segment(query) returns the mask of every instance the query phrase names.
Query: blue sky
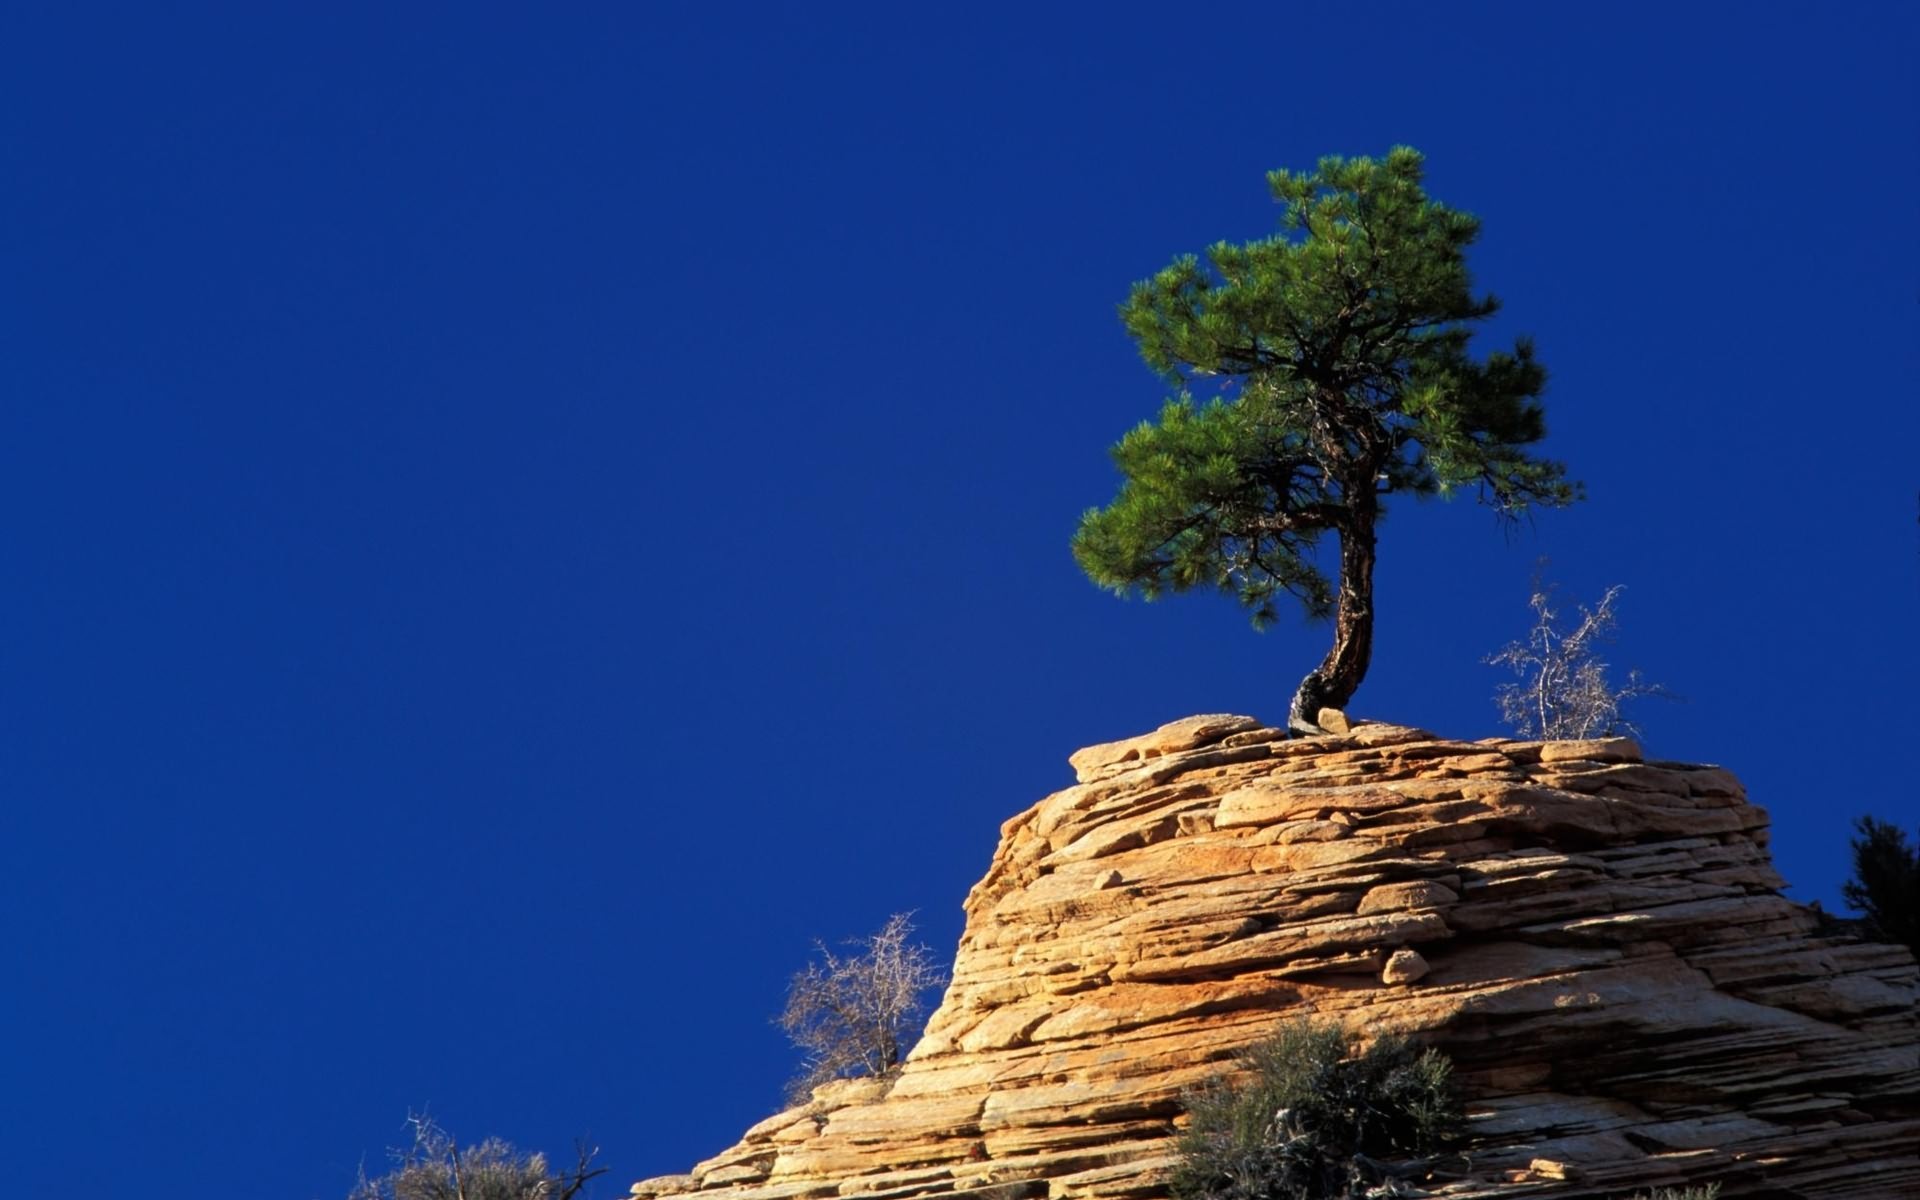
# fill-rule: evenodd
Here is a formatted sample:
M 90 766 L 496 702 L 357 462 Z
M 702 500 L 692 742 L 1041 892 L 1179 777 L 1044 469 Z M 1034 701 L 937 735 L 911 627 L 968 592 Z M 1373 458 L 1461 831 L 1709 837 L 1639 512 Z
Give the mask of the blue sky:
M 770 1020 L 812 940 L 860 934 L 908 908 L 943 955 L 1002 820 L 1067 781 L 1066 753 L 1200 711 L 1277 719 L 1329 634 L 1290 616 L 1261 636 L 1222 598 L 1120 603 L 1083 580 L 1065 549 L 1079 512 L 1113 495 L 1106 447 L 1163 398 L 1113 316 L 1128 286 L 1179 253 L 1273 228 L 1263 172 L 1410 142 L 1428 155 L 1431 193 L 1484 219 L 1474 274 L 1507 303 L 1483 344 L 1530 332 L 1549 371 L 1550 443 L 1591 497 L 1510 534 L 1468 503 L 1396 504 L 1382 530 L 1375 664 L 1353 710 L 1466 738 L 1499 733 L 1484 656 L 1525 630 L 1527 580 L 1542 555 L 1573 600 L 1624 583 L 1617 655 L 1687 698 L 1640 710 L 1651 754 L 1730 765 L 1775 817 L 1777 859 L 1797 898 L 1837 903 L 1852 816 L 1920 819 L 1912 757 L 1919 597 L 1915 16 L 1895 4 L 1745 6 L 1734 21 L 1697 6 L 1058 7 L 334 6 L 304 14 L 262 7 L 38 6 L 9 14 L 0 73 L 0 388 L 0 761 L 10 1175 L 19 1194 L 256 1192 L 330 1200 L 427 1104 L 452 1130 L 559 1149 L 589 1131 L 615 1170 L 601 1194 L 707 1156 L 773 1107 L 794 1060 Z

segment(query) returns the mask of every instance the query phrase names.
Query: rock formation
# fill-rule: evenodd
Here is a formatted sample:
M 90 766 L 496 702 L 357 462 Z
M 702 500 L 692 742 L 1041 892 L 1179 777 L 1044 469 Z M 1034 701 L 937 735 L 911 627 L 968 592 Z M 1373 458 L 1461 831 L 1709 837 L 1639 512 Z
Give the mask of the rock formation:
M 1470 1142 L 1464 1175 L 1431 1185 L 1431 1195 L 1621 1197 L 1656 1186 L 1719 1182 L 1727 1198 L 1920 1196 L 1920 1050 L 1914 962 L 1905 949 L 1817 935 L 1817 915 L 1783 898 L 1766 850 L 1766 818 L 1724 769 L 1643 760 L 1633 742 L 1451 742 L 1411 728 L 1360 722 L 1345 734 L 1296 740 L 1246 717 L 1211 715 L 1071 756 L 1080 782 L 1007 821 L 987 876 L 972 890 L 950 989 L 897 1080 L 830 1083 L 808 1105 L 772 1116 L 690 1173 L 635 1184 L 635 1195 L 757 1200 L 815 1197 L 1135 1198 L 1164 1197 L 1183 1091 L 1230 1066 L 1234 1052 L 1293 1016 L 1418 1036 L 1452 1054 L 1468 1101 Z

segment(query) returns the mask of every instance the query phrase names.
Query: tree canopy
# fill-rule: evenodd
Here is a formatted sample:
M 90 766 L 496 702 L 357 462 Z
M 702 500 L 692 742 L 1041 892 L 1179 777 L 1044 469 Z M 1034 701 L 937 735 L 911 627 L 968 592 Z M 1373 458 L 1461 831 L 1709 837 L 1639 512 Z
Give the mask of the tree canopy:
M 1842 896 L 1850 908 L 1862 914 L 1868 930 L 1874 937 L 1905 945 L 1920 957 L 1920 845 L 1910 844 L 1904 831 L 1895 824 L 1864 815 L 1855 822 L 1856 836 L 1851 842 L 1853 875 L 1842 887 Z
M 1297 598 L 1311 617 L 1335 617 L 1335 646 L 1295 693 L 1292 720 L 1309 728 L 1321 705 L 1344 706 L 1363 680 L 1371 658 L 1375 532 L 1383 496 L 1401 491 L 1423 496 L 1469 488 L 1504 516 L 1577 498 L 1561 464 L 1529 453 L 1546 434 L 1540 396 L 1547 377 L 1527 339 L 1478 360 L 1468 352 L 1474 325 L 1497 311 L 1497 299 L 1473 291 L 1464 253 L 1480 231 L 1476 218 L 1432 201 L 1422 188 L 1423 158 L 1413 148 L 1396 147 L 1382 159 L 1328 157 L 1312 172 L 1273 171 L 1267 181 L 1283 209 L 1279 233 L 1243 244 L 1217 243 L 1202 256 L 1185 255 L 1132 289 L 1120 312 L 1144 359 L 1177 389 L 1158 415 L 1127 433 L 1111 452 L 1124 480 L 1112 504 L 1085 512 L 1073 541 L 1075 558 L 1096 584 L 1148 597 L 1213 587 L 1237 596 L 1260 628 L 1273 621 L 1281 592 Z M 1340 542 L 1337 586 L 1316 563 L 1315 545 L 1330 531 Z M 1212 399 L 1194 399 L 1204 380 L 1218 382 Z

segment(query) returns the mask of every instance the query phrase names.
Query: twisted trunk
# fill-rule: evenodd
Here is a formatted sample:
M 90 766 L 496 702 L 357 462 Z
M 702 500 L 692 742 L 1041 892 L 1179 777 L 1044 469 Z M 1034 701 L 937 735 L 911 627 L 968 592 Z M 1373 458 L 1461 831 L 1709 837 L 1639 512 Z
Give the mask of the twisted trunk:
M 1360 685 L 1370 665 L 1373 630 L 1373 574 L 1376 550 L 1375 524 L 1379 511 L 1370 471 L 1359 486 L 1348 488 L 1347 514 L 1339 526 L 1340 570 L 1333 645 L 1322 663 L 1301 682 L 1290 707 L 1289 726 L 1298 733 L 1319 733 L 1318 714 L 1322 707 L 1345 709 Z

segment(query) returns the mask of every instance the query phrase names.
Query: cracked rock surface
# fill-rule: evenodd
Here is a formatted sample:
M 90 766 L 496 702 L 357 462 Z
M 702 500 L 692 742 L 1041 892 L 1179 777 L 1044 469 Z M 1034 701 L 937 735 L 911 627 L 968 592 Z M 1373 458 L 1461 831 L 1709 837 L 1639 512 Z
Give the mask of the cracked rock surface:
M 829 1083 L 805 1106 L 772 1116 L 690 1172 L 634 1184 L 634 1195 L 743 1200 L 834 1197 L 1143 1200 L 1165 1196 L 1182 1092 L 1229 1067 L 1234 1053 L 1294 1017 L 1417 1036 L 1452 1055 L 1470 1112 L 1468 1162 L 1425 1195 L 1612 1197 L 1660 1186 L 1720 1182 L 1725 1197 L 1920 1197 L 1920 1048 L 1914 960 L 1904 949 L 1819 934 L 1817 916 L 1783 897 L 1766 849 L 1767 819 L 1724 769 L 1645 760 L 1631 740 L 1451 742 L 1412 728 L 1359 721 L 1347 734 L 1295 740 L 1248 717 L 1206 715 L 1072 755 L 1079 782 L 1007 821 L 987 875 L 971 891 L 951 986 L 897 1080 Z

